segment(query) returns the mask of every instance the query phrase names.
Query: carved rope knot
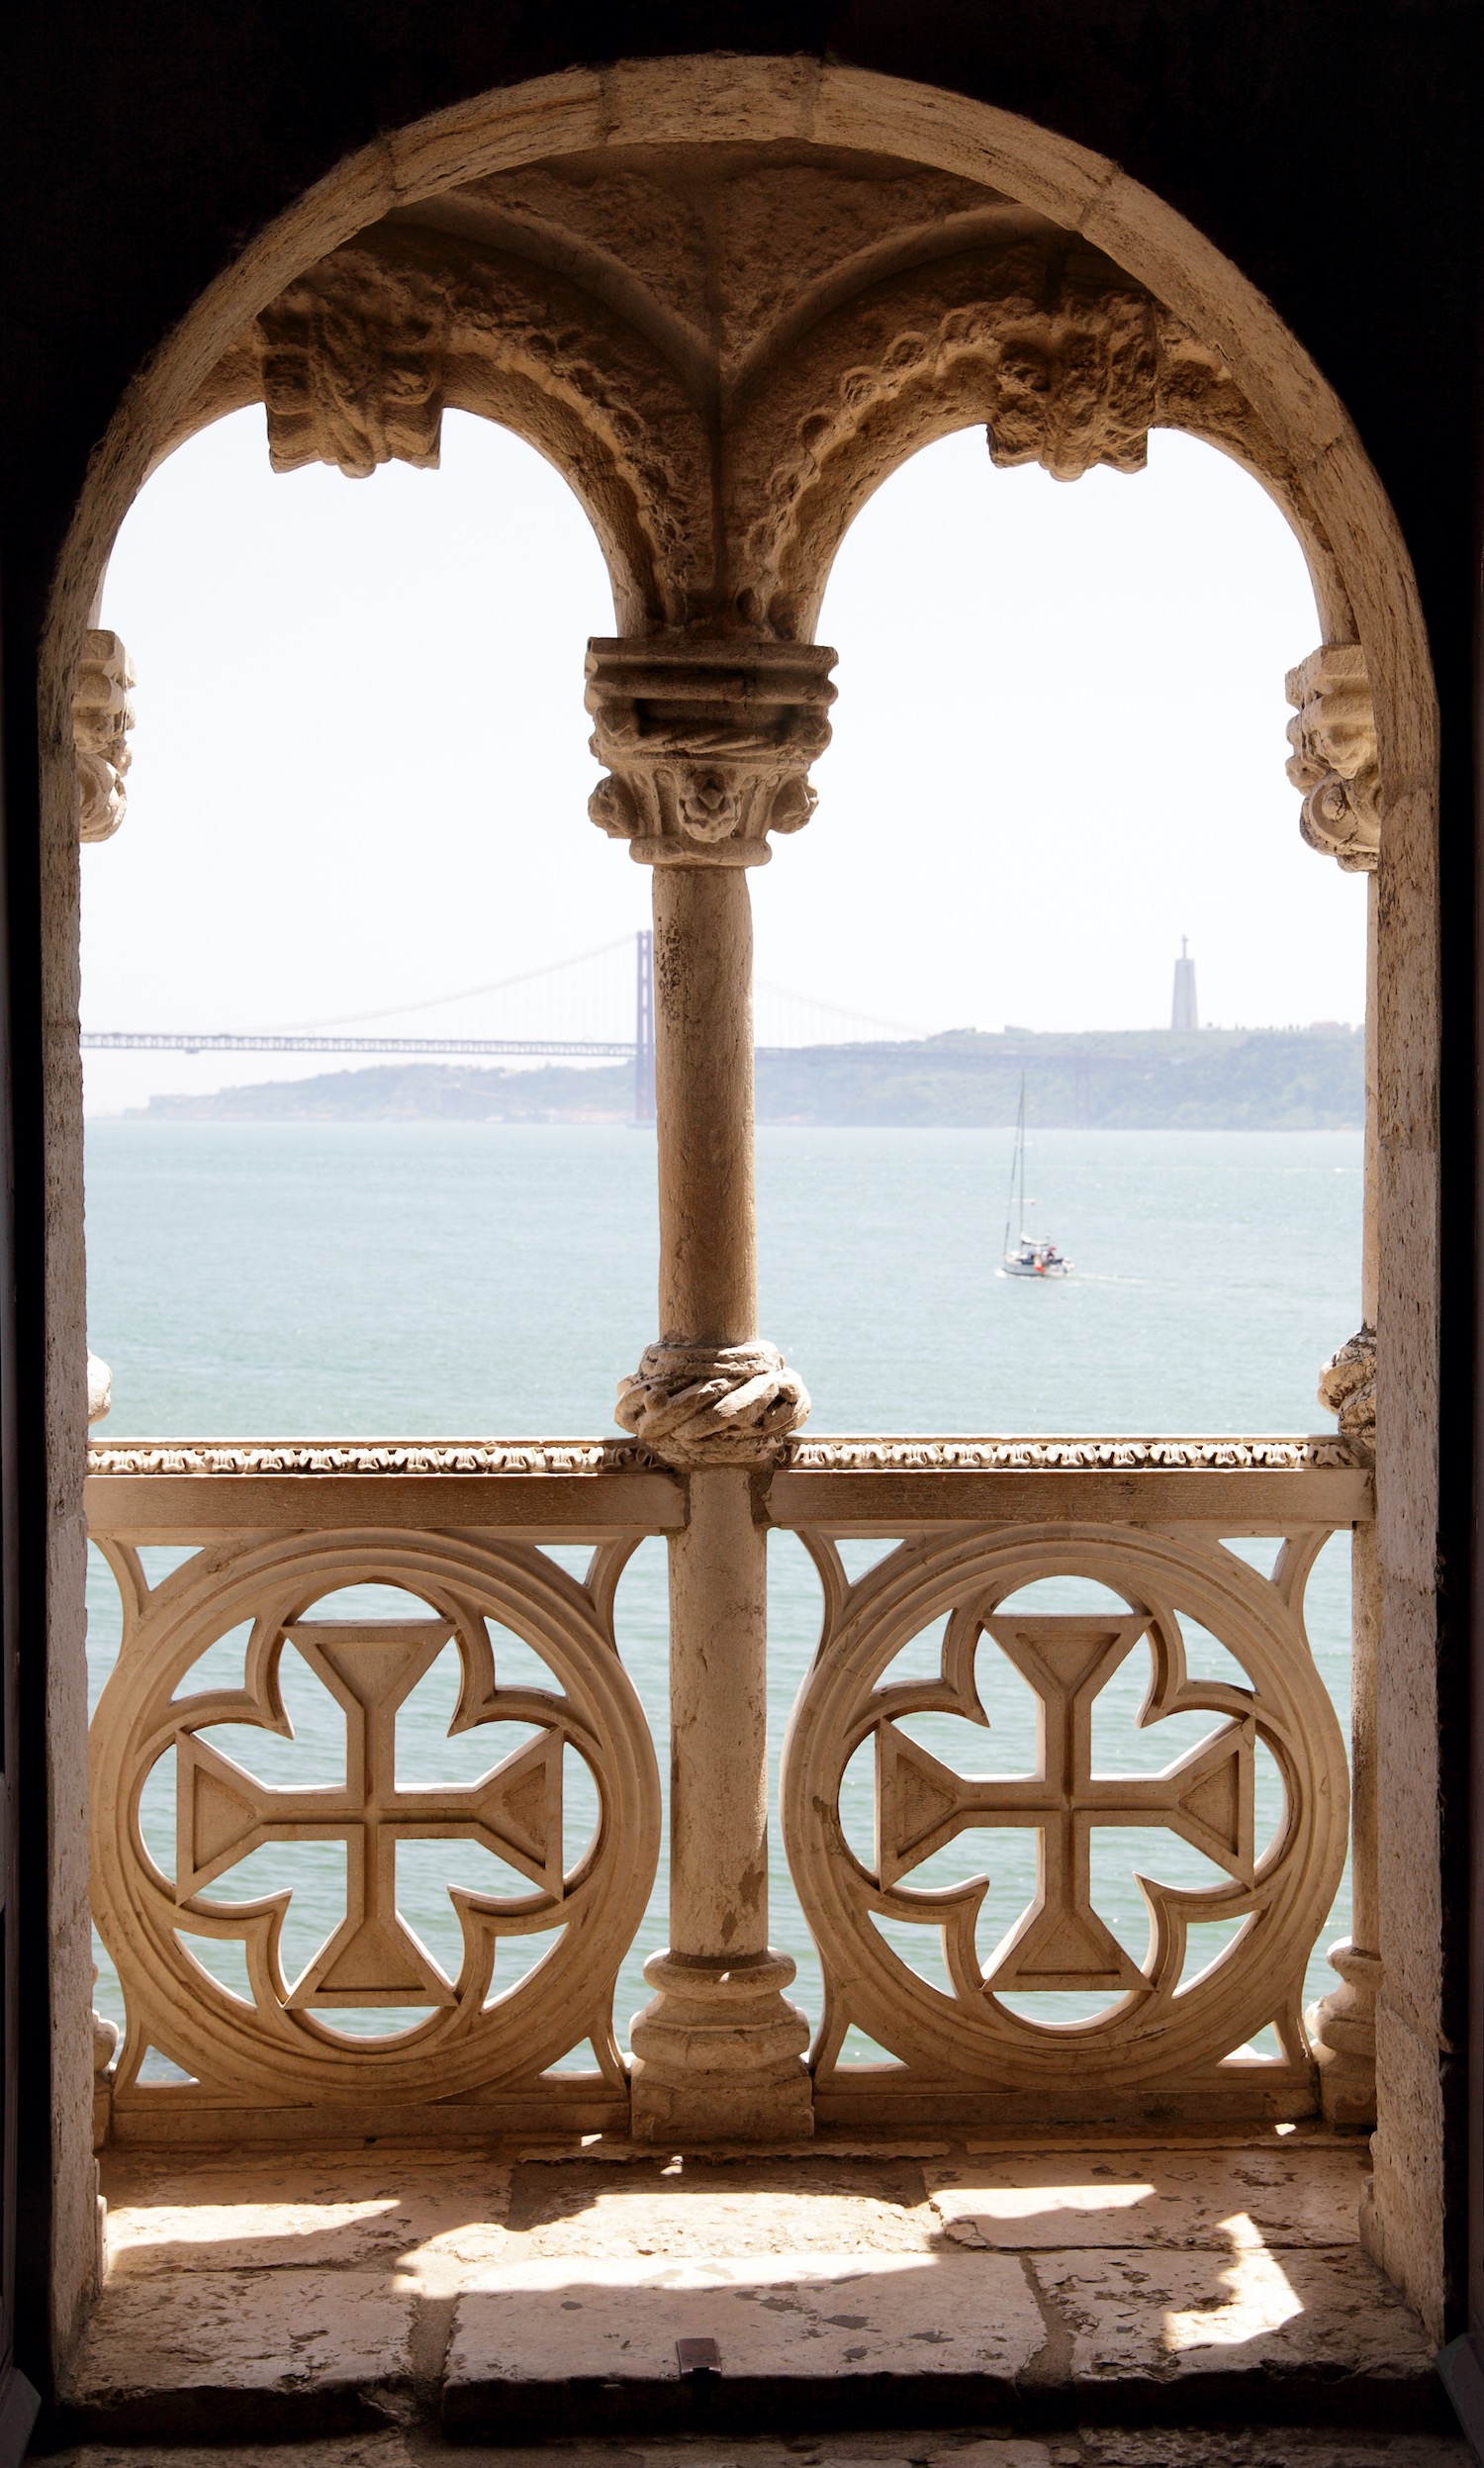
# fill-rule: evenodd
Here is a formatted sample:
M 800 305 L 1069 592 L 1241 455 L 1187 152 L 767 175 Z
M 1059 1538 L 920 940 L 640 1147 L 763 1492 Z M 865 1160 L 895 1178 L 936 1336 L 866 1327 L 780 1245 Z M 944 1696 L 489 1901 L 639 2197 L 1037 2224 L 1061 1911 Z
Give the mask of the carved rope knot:
M 1326 1364 L 1320 1376 L 1318 1394 L 1320 1403 L 1338 1418 L 1341 1435 L 1366 1462 L 1374 1463 L 1376 1416 L 1376 1336 L 1370 1326 L 1362 1326 Z
M 829 742 L 828 711 L 836 694 L 828 676 L 836 654 L 820 645 L 674 634 L 649 638 L 593 640 L 588 648 L 586 704 L 596 722 L 591 751 L 609 771 L 590 798 L 590 818 L 611 836 L 627 839 L 637 862 L 744 867 L 769 862 L 769 831 L 799 829 L 816 805 L 807 770 Z
M 1299 827 L 1307 844 L 1336 857 L 1343 870 L 1372 872 L 1376 867 L 1381 832 L 1377 797 L 1379 778 L 1373 708 L 1364 652 L 1358 645 L 1324 645 L 1287 675 L 1284 688 L 1295 712 L 1285 731 L 1294 751 L 1286 766 L 1287 778 L 1304 796 Z
M 692 1468 L 712 1463 L 765 1463 L 771 1461 L 780 1442 L 807 1419 L 810 1399 L 802 1382 L 773 1344 L 758 1340 L 729 1348 L 657 1344 L 645 1349 L 638 1372 L 620 1382 L 614 1418 L 645 1446 L 671 1463 Z
M 126 737 L 136 718 L 129 693 L 136 682 L 133 664 L 118 634 L 98 627 L 87 632 L 73 692 L 72 726 L 80 804 L 80 838 L 89 843 L 110 839 L 122 823 L 126 807 L 125 777 L 132 761 Z

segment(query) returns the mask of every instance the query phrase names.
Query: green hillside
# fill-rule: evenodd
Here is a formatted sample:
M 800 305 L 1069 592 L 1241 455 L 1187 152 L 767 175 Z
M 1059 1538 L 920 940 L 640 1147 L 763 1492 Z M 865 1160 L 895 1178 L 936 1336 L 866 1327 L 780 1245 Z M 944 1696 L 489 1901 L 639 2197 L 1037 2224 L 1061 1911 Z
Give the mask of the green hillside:
M 1014 1123 L 1023 1072 L 1033 1118 L 1041 1127 L 1307 1129 L 1358 1127 L 1363 1117 L 1363 1037 L 1359 1030 L 1325 1024 L 1293 1029 L 1117 1032 L 1068 1035 L 962 1032 L 904 1043 L 760 1050 L 757 1059 L 758 1119 L 777 1124 L 995 1127 Z M 227 1089 L 207 1096 L 158 1095 L 143 1110 L 150 1119 L 331 1120 L 620 1121 L 632 1113 L 633 1070 L 628 1064 L 509 1070 L 420 1062 L 379 1064 L 293 1081 Z

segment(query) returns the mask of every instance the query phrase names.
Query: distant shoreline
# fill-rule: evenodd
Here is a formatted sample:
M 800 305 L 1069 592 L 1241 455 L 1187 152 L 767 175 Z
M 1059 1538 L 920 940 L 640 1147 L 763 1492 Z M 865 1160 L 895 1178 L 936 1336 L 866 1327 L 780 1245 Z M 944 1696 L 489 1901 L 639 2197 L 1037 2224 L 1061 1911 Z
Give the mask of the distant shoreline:
M 1297 1029 L 1099 1032 L 1076 1035 L 966 1032 L 908 1043 L 761 1049 L 757 1057 L 757 1120 L 770 1127 L 1010 1128 L 1025 1076 L 1031 1119 L 1039 1129 L 1356 1130 L 1363 1123 L 1363 1034 L 1329 1023 Z M 368 1067 L 192 1094 L 159 1095 L 114 1119 L 225 1121 L 446 1121 L 611 1126 L 632 1120 L 633 1066 L 624 1062 L 583 1070 L 556 1064 L 533 1070 L 479 1069 L 418 1061 Z

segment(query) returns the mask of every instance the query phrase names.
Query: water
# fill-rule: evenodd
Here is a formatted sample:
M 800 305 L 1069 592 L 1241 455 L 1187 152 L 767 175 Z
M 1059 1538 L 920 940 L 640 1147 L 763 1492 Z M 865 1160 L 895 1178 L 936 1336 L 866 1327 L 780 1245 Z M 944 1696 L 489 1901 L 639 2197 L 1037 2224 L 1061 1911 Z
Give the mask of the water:
M 653 1137 L 623 1129 L 459 1124 L 218 1124 L 99 1119 L 88 1126 L 89 1338 L 115 1372 L 109 1437 L 521 1436 L 607 1431 L 614 1385 L 653 1333 L 656 1236 Z M 809 1381 L 815 1432 L 1284 1431 L 1314 1427 L 1317 1367 L 1358 1321 L 1360 1135 L 1044 1132 L 1029 1145 L 1030 1223 L 1070 1253 L 1078 1274 L 1058 1285 L 999 1279 L 1010 1132 L 765 1129 L 758 1144 L 764 1327 Z M 283 1955 L 291 1978 L 343 1913 L 344 1851 L 313 1844 L 260 1850 L 211 1890 L 224 1901 L 294 1883 Z M 311 1787 L 344 1778 L 340 1716 L 292 1652 L 283 1659 L 294 1743 L 225 1727 L 208 1737 L 268 1781 Z M 1095 1833 L 1094 1905 L 1139 1959 L 1147 1935 L 1135 1868 L 1171 1884 L 1215 1883 L 1216 1872 L 1168 1834 L 1129 1828 Z M 399 1781 L 470 1781 L 528 1733 L 445 1737 L 454 1694 L 451 1652 L 423 1679 L 399 1720 Z M 425 1945 L 449 1968 L 459 1956 L 447 1882 L 506 1893 L 529 1889 L 473 1845 L 401 1845 L 399 1901 Z M 784 1535 L 771 1542 L 773 1755 L 818 1633 L 818 1583 L 799 1544 Z M 666 1765 L 664 1547 L 644 1544 L 618 1589 L 618 1639 Z M 907 1881 L 937 1885 L 991 1871 L 978 1945 L 985 1955 L 1031 1892 L 1033 1835 L 965 1835 Z M 1142 1646 L 1098 1702 L 1098 1767 L 1154 1772 L 1203 1735 L 1199 1717 L 1133 1731 L 1149 1663 Z M 1026 1770 L 1032 1734 L 1030 1696 L 1005 1665 L 991 1688 L 992 1741 L 943 1717 L 910 1719 L 911 1734 L 965 1769 Z M 1347 1549 L 1337 1537 L 1309 1583 L 1309 1632 L 1343 1720 L 1347 1717 Z M 799 1960 L 799 2001 L 818 2018 L 818 1972 L 782 1856 L 774 1857 L 772 1936 Z M 117 1650 L 113 1581 L 96 1559 L 90 1588 L 90 1659 L 95 1698 Z M 614 2001 L 620 2030 L 643 1999 L 642 1960 L 667 1938 L 661 1877 Z M 173 1788 L 165 1766 L 145 1794 L 145 1837 L 169 1870 Z M 230 1988 L 244 1985 L 238 1948 L 202 1938 L 191 1948 Z M 936 1933 L 896 1928 L 892 1942 L 941 1984 Z M 503 1940 L 496 1986 L 509 1986 L 549 1941 Z M 853 1767 L 846 1826 L 866 1850 L 870 1786 Z M 194 1685 L 241 1671 L 241 1637 L 215 1648 Z M 356 2033 L 409 2028 L 415 2014 L 325 2015 Z M 502 1638 L 502 1679 L 541 1669 Z M 574 1852 L 592 1821 L 580 1787 L 569 1815 Z M 104 1959 L 99 2005 L 122 2020 L 117 1984 Z M 1277 1785 L 1259 1773 L 1259 1819 L 1276 1820 Z M 1320 1948 L 1348 1922 L 1344 1888 Z M 1319 1950 L 1307 1994 L 1334 1983 Z M 1045 1607 L 1073 1607 L 1067 1584 Z M 879 1547 L 852 1547 L 853 1570 Z

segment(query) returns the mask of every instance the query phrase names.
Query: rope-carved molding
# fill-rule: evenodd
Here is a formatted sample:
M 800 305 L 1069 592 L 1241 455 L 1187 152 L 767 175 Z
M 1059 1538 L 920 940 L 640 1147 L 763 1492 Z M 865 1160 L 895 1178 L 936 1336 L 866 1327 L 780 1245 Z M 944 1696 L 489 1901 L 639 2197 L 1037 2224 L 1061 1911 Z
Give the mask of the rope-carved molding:
M 72 724 L 80 807 L 79 835 L 87 844 L 107 840 L 120 828 L 126 808 L 125 778 L 132 762 L 127 737 L 136 719 L 130 693 L 136 682 L 132 661 L 117 632 L 98 627 L 87 632 L 73 692 Z
M 1334 857 L 1344 871 L 1375 872 L 1381 835 L 1377 799 L 1379 776 L 1373 704 L 1364 651 L 1356 644 L 1323 646 L 1286 675 L 1285 692 L 1295 713 L 1285 730 L 1293 752 L 1285 767 L 1288 779 L 1303 797 L 1299 828 L 1307 844 Z
M 1308 1436 L 902 1437 L 867 1435 L 788 1437 L 782 1450 L 783 1462 L 793 1471 L 1196 1471 L 1348 1470 L 1358 1462 L 1343 1432 Z M 104 1476 L 344 1474 L 434 1474 L 588 1475 L 638 1471 L 646 1460 L 638 1437 L 555 1441 L 210 1443 L 189 1441 L 93 1442 L 89 1449 L 89 1473 Z M 679 1350 L 650 1349 L 669 1358 L 655 1373 L 679 1367 Z M 757 1351 L 773 1361 L 774 1349 L 733 1349 L 727 1360 Z M 638 1402 L 620 1420 L 637 1432 Z M 717 1365 L 720 1358 L 697 1351 L 696 1361 Z M 643 1370 L 629 1385 L 650 1384 Z
M 809 1437 L 789 1441 L 784 1460 L 790 1471 L 1172 1471 L 1222 1472 L 1245 1470 L 1279 1471 L 1349 1469 L 1356 1462 L 1343 1436 L 1287 1437 L 961 1437 L 926 1438 Z
M 772 1464 L 778 1456 L 778 1443 L 806 1420 L 810 1402 L 803 1383 L 771 1343 L 760 1341 L 728 1348 L 657 1344 L 646 1349 L 638 1371 L 620 1383 L 614 1417 L 651 1453 L 676 1466 L 694 1468 L 713 1464 Z
M 608 769 L 590 799 L 590 816 L 604 832 L 628 841 L 638 863 L 731 866 L 761 865 L 770 859 L 769 831 L 793 832 L 807 822 L 816 805 L 807 770 L 830 741 L 828 711 L 836 696 L 828 675 L 837 655 L 823 646 L 674 635 L 640 640 L 594 639 L 588 647 L 586 703 L 596 721 L 591 750 Z

